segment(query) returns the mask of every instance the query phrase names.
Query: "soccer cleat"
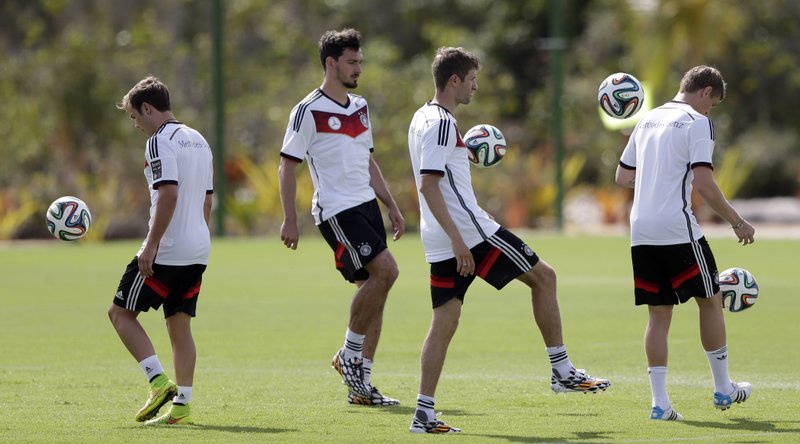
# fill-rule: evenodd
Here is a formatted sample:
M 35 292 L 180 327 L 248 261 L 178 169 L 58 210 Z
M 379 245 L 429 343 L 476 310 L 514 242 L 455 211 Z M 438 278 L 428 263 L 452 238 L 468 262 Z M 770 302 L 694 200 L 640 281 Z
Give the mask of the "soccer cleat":
M 427 421 L 427 416 L 424 412 L 417 410 L 411 424 L 409 431 L 412 433 L 425 433 L 436 434 L 457 433 L 461 432 L 461 429 L 455 428 L 436 418 L 432 421 Z
M 400 404 L 399 400 L 387 397 L 381 394 L 377 388 L 378 387 L 371 386 L 371 397 L 367 398 L 359 396 L 350 391 L 348 394 L 348 403 L 356 405 L 377 406 L 394 406 Z
M 726 395 L 719 392 L 714 392 L 714 407 L 723 410 L 727 410 L 735 403 L 745 402 L 750 396 L 752 392 L 752 385 L 747 382 L 743 382 L 739 383 L 732 383 L 734 389 L 732 393 Z
M 553 392 L 558 393 L 577 392 L 590 393 L 595 393 L 606 390 L 611 384 L 609 380 L 592 377 L 585 372 L 585 370 L 572 368 L 569 374 L 566 378 L 562 378 L 554 368 L 551 378 L 551 388 Z
M 343 355 L 343 350 L 339 350 L 334 356 L 331 363 L 332 367 L 339 373 L 342 378 L 344 383 L 349 389 L 353 393 L 358 396 L 365 398 L 372 398 L 371 389 L 363 382 L 363 362 L 361 358 L 355 358 L 345 359 Z
M 145 422 L 145 425 L 149 426 L 156 425 L 184 425 L 191 424 L 190 410 L 188 405 L 181 405 L 173 404 L 169 411 L 160 417 Z
M 654 406 L 651 411 L 650 419 L 654 420 L 675 421 L 683 421 L 684 419 L 682 415 L 681 415 L 670 407 L 665 410 L 658 406 Z
M 161 407 L 172 399 L 177 393 L 177 387 L 175 383 L 167 378 L 164 374 L 160 374 L 153 379 L 151 385 L 151 389 L 147 400 L 145 404 L 137 413 L 135 417 L 136 421 L 141 422 L 146 421 L 156 416 Z

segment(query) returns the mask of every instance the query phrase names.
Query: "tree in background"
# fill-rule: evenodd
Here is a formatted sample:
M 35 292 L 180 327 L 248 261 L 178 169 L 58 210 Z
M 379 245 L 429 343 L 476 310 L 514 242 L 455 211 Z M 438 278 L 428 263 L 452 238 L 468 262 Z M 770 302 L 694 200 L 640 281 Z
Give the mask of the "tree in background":
M 353 26 L 365 35 L 365 72 L 357 92 L 370 100 L 377 156 L 403 211 L 414 213 L 417 206 L 406 148 L 407 119 L 418 106 L 431 97 L 429 60 L 438 46 L 465 46 L 479 54 L 484 63 L 474 104 L 459 117 L 463 132 L 476 123 L 492 123 L 503 130 L 512 148 L 506 160 L 495 169 L 475 172 L 478 196 L 499 219 L 512 225 L 547 226 L 552 215 L 553 151 L 550 132 L 551 111 L 547 1 L 455 0 L 374 2 L 366 0 L 295 1 L 289 0 L 225 2 L 226 138 L 228 156 L 224 172 L 231 183 L 228 205 L 233 233 L 273 233 L 279 225 L 278 192 L 272 181 L 291 105 L 318 82 L 317 39 L 323 30 Z M 139 237 L 146 231 L 141 174 L 142 145 L 120 120 L 114 105 L 133 81 L 151 73 L 176 86 L 172 99 L 181 105 L 180 119 L 199 128 L 212 128 L 210 2 L 7 0 L 0 4 L 0 93 L 0 157 L 0 237 L 47 237 L 41 215 L 51 200 L 66 193 L 82 196 L 92 208 L 96 221 L 92 237 Z M 753 163 L 748 180 L 739 182 L 741 196 L 795 195 L 798 190 L 798 128 L 790 111 L 800 98 L 800 3 L 789 0 L 754 2 L 746 0 L 572 0 L 566 2 L 567 64 L 564 95 L 566 166 L 570 191 L 601 190 L 610 182 L 625 136 L 601 127 L 595 98 L 598 82 L 612 72 L 629 71 L 648 83 L 648 94 L 656 103 L 670 98 L 682 73 L 693 64 L 706 63 L 720 67 L 730 85 L 729 96 L 715 115 L 720 156 L 731 150 L 737 163 Z

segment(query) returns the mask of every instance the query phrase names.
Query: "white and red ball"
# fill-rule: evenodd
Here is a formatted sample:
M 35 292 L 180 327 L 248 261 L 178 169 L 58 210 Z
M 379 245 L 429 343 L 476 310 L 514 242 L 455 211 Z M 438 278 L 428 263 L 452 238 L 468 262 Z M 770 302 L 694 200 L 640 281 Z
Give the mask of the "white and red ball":
M 741 268 L 730 268 L 719 273 L 719 284 L 724 307 L 733 312 L 740 312 L 751 307 L 756 303 L 759 292 L 758 285 L 754 277 L 748 270 Z
M 81 199 L 71 196 L 64 196 L 55 200 L 48 209 L 46 215 L 47 226 L 51 234 L 58 239 L 68 241 L 76 240 L 82 237 L 87 233 L 92 221 L 92 217 L 89 208 Z
M 473 166 L 480 168 L 488 168 L 496 165 L 502 160 L 506 153 L 507 149 L 506 141 L 501 131 L 492 125 L 486 124 L 480 124 L 473 127 L 467 131 L 464 137 L 464 142 L 467 148 L 469 160 Z
M 633 75 L 621 72 L 610 75 L 602 81 L 598 89 L 598 102 L 602 110 L 611 117 L 618 119 L 625 119 L 634 115 L 642 108 L 645 98 L 645 93 L 641 83 Z

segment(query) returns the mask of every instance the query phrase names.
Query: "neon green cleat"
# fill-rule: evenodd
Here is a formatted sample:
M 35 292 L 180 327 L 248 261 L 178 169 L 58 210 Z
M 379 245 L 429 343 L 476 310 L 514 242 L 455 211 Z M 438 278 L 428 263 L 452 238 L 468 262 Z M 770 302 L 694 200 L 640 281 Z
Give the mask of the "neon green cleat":
M 151 383 L 151 389 L 147 400 L 145 404 L 138 412 L 135 417 L 136 421 L 141 422 L 146 421 L 156 416 L 160 408 L 174 397 L 177 393 L 177 385 L 163 374 L 159 374 Z
M 145 426 L 160 425 L 184 425 L 191 424 L 190 410 L 189 405 L 179 405 L 173 404 L 168 412 L 160 417 L 145 422 Z

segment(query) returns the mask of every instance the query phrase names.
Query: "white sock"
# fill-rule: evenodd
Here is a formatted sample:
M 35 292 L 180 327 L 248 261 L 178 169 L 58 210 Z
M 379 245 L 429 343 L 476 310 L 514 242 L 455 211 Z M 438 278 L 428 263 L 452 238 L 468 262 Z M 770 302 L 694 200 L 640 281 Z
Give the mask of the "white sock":
M 192 386 L 185 387 L 187 386 L 178 386 L 178 391 L 177 395 L 173 399 L 173 404 L 187 405 L 190 403 L 192 395 Z
M 552 369 L 556 371 L 558 376 L 562 379 L 566 378 L 574 367 L 567 354 L 565 344 L 560 346 L 546 348 Z
M 710 366 L 714 382 L 715 391 L 725 394 L 730 394 L 732 390 L 735 390 L 730 379 L 728 369 L 728 359 L 727 346 L 724 346 L 719 349 L 712 351 L 706 351 L 706 353 Z
M 157 356 L 158 355 L 153 355 L 139 362 L 140 366 L 144 372 L 149 382 L 158 375 L 163 373 L 163 369 Z
M 667 367 L 665 366 L 647 367 L 652 396 L 652 408 L 657 406 L 665 410 L 671 406 L 670 400 L 667 391 L 666 383 Z
M 433 397 L 427 396 L 422 394 L 418 394 L 417 401 L 415 416 L 418 419 L 423 422 L 430 422 L 435 420 L 435 413 L 434 408 L 435 402 Z M 420 413 L 424 414 L 425 418 L 421 417 Z
M 364 339 L 366 335 L 353 332 L 348 328 L 346 334 L 343 350 L 345 359 L 351 359 L 355 357 L 361 358 Z
M 373 362 L 371 359 L 363 358 L 363 364 L 364 382 L 367 386 L 371 385 L 371 374 Z

